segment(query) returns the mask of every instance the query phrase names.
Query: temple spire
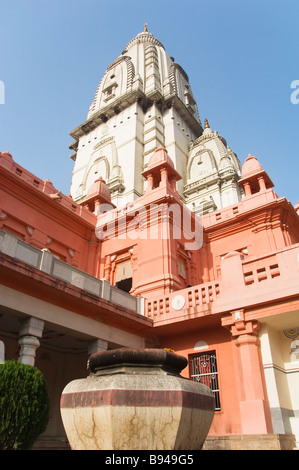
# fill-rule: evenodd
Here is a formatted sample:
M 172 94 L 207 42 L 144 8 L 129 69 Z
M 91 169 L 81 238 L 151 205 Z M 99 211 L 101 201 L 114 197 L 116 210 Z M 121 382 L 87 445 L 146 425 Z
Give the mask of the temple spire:
M 205 118 L 205 129 L 210 128 L 207 118 Z

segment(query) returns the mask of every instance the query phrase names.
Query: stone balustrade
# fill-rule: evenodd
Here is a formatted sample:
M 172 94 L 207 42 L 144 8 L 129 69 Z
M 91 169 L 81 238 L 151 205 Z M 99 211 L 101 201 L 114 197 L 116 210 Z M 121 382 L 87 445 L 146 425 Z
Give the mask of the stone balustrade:
M 221 270 L 222 274 L 221 279 L 204 283 L 165 295 L 146 299 L 145 304 L 145 315 L 158 321 L 166 317 L 178 317 L 182 315 L 203 315 L 220 312 L 231 304 L 246 296 L 249 300 L 261 294 L 260 290 L 265 288 L 264 293 L 270 289 L 278 292 L 276 281 L 280 283 L 280 288 L 290 286 L 299 276 L 299 244 L 262 256 L 248 259 L 240 252 L 231 252 L 222 259 Z
M 49 250 L 45 249 L 40 250 L 32 246 L 25 243 L 21 240 L 6 232 L 0 231 L 0 252 L 6 254 L 57 278 L 109 301 L 123 306 L 137 313 L 142 314 L 144 310 L 143 305 L 143 299 L 134 297 L 127 293 L 117 288 L 112 286 L 104 279 L 98 279 L 62 261 L 52 254 Z
M 260 257 L 245 259 L 241 253 L 231 252 L 223 258 L 221 267 L 222 279 L 204 283 L 164 295 L 146 299 L 135 297 L 111 285 L 104 279 L 98 279 L 62 261 L 53 255 L 46 249 L 40 250 L 25 243 L 21 240 L 8 233 L 0 231 L 0 251 L 25 263 L 95 295 L 125 307 L 135 312 L 154 319 L 160 319 L 172 316 L 178 316 L 180 311 L 193 315 L 199 314 L 204 315 L 211 313 L 212 306 L 222 302 L 233 295 L 233 291 L 240 293 L 261 285 L 269 285 L 278 278 L 284 283 L 290 278 L 299 277 L 299 245 L 294 245 Z

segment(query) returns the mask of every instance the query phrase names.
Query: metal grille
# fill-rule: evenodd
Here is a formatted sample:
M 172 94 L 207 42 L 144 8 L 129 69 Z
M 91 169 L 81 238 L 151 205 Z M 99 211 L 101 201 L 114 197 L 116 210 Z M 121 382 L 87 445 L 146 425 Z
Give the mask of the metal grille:
M 215 397 L 216 405 L 215 410 L 220 410 L 220 399 L 219 392 L 218 373 L 216 356 L 215 351 L 211 353 L 207 353 L 201 354 L 191 357 L 190 362 L 190 375 L 192 380 L 195 381 L 200 382 L 209 387 L 213 392 Z

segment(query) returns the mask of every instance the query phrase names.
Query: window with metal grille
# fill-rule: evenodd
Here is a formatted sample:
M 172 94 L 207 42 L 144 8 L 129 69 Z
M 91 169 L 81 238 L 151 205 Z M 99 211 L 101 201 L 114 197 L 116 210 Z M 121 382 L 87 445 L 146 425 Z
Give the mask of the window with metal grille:
M 216 355 L 215 351 L 210 351 L 212 352 L 207 352 L 189 356 L 189 366 L 190 378 L 194 381 L 200 382 L 209 387 L 213 391 L 215 398 L 216 405 L 215 410 L 221 410 L 220 403 L 218 373 Z

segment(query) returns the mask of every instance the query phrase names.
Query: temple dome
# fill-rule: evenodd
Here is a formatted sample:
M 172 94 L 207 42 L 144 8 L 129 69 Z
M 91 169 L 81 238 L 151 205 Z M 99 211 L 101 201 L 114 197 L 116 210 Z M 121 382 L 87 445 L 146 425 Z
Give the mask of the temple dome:
M 130 40 L 122 54 L 113 61 L 108 67 L 98 86 L 93 102 L 90 107 L 87 118 L 93 118 L 95 114 L 103 114 L 103 118 L 111 117 L 111 109 L 117 112 L 134 102 L 134 97 L 152 99 L 155 94 L 167 99 L 176 95 L 180 103 L 186 107 L 197 124 L 193 123 L 194 127 L 201 126 L 196 103 L 189 81 L 188 76 L 181 66 L 175 62 L 173 58 L 168 55 L 162 43 L 151 34 L 146 28 Z
M 90 201 L 95 199 L 99 199 L 103 202 L 111 203 L 111 194 L 106 184 L 106 183 L 102 177 L 99 177 L 93 184 L 89 189 L 88 191 L 84 202 Z
M 157 149 L 156 149 L 152 156 L 150 158 L 148 164 L 148 169 L 151 169 L 162 164 L 167 164 L 173 168 L 174 168 L 174 164 L 167 151 L 164 147 L 161 146 Z
M 172 160 L 169 156 L 167 150 L 162 146 L 158 147 L 150 158 L 148 163 L 148 167 L 142 172 L 142 176 L 147 179 L 149 176 L 153 177 L 155 181 L 154 183 L 154 187 L 157 187 L 159 182 L 161 181 L 161 171 L 165 170 L 167 174 L 167 179 L 172 178 L 173 182 L 172 188 L 176 190 L 175 182 L 180 180 L 181 176 L 176 170 L 174 164 Z
M 154 37 L 151 33 L 147 31 L 147 28 L 145 24 L 144 29 L 144 31 L 139 33 L 139 34 L 128 43 L 126 47 L 125 52 L 129 50 L 129 49 L 137 44 L 146 43 L 152 44 L 160 47 L 164 49 L 164 47 L 162 43 Z
M 245 160 L 244 164 L 242 168 L 242 176 L 239 183 L 244 189 L 247 196 L 272 188 L 274 185 L 267 173 L 264 169 L 259 162 L 257 158 L 249 154 Z M 249 191 L 248 186 L 251 186 Z
M 242 168 L 242 178 L 244 178 L 246 176 L 262 171 L 263 169 L 261 165 L 256 157 L 249 154 L 247 158 L 246 158 Z
M 220 159 L 219 166 L 219 170 L 221 170 L 231 168 L 233 170 L 234 168 L 233 163 L 229 155 L 227 155 L 229 154 L 225 155 Z

